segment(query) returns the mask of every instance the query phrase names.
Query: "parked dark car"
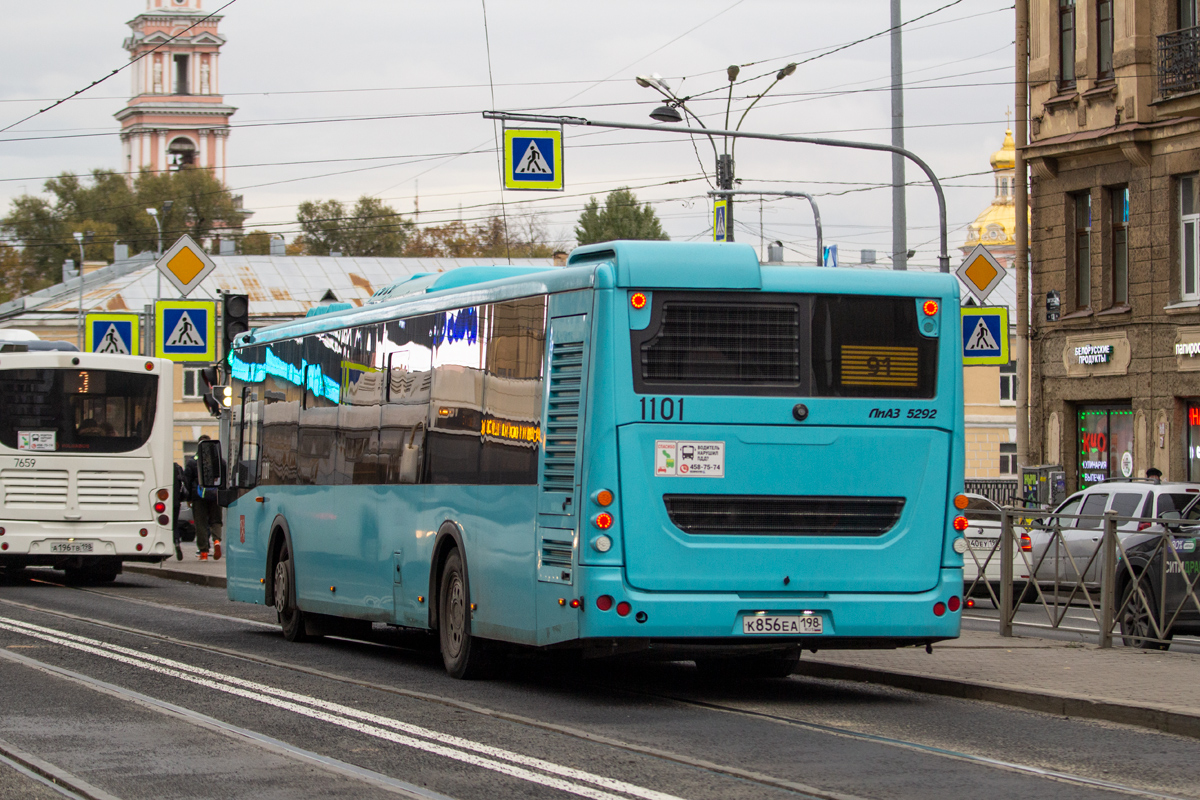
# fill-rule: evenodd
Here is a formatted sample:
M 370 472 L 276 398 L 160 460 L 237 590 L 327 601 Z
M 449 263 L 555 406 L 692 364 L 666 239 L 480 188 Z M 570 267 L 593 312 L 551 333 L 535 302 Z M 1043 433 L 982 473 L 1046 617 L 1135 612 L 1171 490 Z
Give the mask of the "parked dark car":
M 1161 533 L 1133 533 L 1122 537 L 1126 556 L 1118 568 L 1116 591 L 1118 607 L 1124 609 L 1118 618 L 1125 645 L 1150 649 L 1167 649 L 1174 635 L 1200 635 L 1200 497 L 1182 511 L 1180 523 L 1167 523 L 1166 542 Z M 1156 616 L 1162 625 L 1174 620 L 1165 636 L 1166 642 L 1148 641 L 1156 635 L 1150 620 Z M 1134 576 L 1142 576 L 1137 583 L 1143 592 L 1134 593 Z

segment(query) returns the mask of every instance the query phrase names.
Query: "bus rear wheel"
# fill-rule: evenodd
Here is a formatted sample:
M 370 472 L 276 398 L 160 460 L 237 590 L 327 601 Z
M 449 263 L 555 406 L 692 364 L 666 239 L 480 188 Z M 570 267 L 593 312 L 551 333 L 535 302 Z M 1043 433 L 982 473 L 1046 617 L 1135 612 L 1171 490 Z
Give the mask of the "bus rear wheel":
M 294 574 L 288 551 L 285 547 L 280 553 L 274 569 L 274 603 L 285 640 L 292 642 L 303 642 L 310 638 L 306 628 L 304 613 L 297 607 L 294 584 Z
M 470 680 L 485 677 L 490 673 L 493 665 L 493 656 L 486 641 L 472 635 L 470 604 L 465 571 L 460 553 L 456 548 L 449 554 L 443 567 L 441 580 L 439 585 L 438 614 L 440 647 L 446 671 L 451 677 Z

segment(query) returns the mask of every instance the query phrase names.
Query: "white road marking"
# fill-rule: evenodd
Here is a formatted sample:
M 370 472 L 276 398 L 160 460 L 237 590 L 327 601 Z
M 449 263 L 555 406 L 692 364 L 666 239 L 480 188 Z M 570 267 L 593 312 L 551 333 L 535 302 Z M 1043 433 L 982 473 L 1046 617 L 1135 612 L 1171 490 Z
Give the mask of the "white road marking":
M 594 800 L 624 800 L 616 795 L 571 781 L 578 781 L 646 800 L 681 800 L 672 795 L 425 728 L 327 701 L 214 672 L 173 660 L 26 622 L 0 617 L 0 628 L 234 695 L 409 747 Z M 522 767 L 529 767 L 550 774 L 541 774 Z

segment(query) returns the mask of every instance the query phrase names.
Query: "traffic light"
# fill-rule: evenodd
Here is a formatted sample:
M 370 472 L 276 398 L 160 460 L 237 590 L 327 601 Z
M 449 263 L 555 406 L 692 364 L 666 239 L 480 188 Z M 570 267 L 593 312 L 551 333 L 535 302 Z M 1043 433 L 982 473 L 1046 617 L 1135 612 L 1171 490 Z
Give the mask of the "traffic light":
M 227 359 L 234 339 L 239 335 L 249 330 L 249 313 L 248 296 L 244 294 L 231 294 L 227 293 L 223 295 L 222 310 L 222 356 Z

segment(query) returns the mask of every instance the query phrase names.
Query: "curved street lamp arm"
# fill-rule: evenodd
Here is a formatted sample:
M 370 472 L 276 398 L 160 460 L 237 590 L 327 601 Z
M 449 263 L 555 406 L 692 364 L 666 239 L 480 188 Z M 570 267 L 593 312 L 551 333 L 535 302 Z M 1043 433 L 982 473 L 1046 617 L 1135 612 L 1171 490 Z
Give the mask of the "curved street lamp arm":
M 740 130 L 741 125 L 749 111 L 776 85 L 783 79 L 777 77 L 763 92 L 759 94 L 743 112 L 734 130 Z M 732 143 L 731 154 L 731 160 L 734 154 L 732 151 L 736 151 L 736 137 Z M 732 93 L 732 84 L 730 91 Z
M 939 265 L 940 272 L 950 272 L 945 198 L 941 183 L 927 163 L 907 149 L 885 144 L 793 135 L 758 133 L 711 129 L 706 129 L 710 135 L 715 135 L 773 141 L 794 142 L 842 148 L 870 150 L 900 154 L 914 163 L 922 170 L 931 182 L 937 198 L 939 209 L 940 242 Z M 540 115 L 484 111 L 483 118 L 563 125 L 573 125 L 638 130 L 661 131 L 672 133 L 694 134 L 694 129 L 686 126 L 662 126 L 594 120 L 581 117 Z
M 797 197 L 806 199 L 810 205 L 813 212 L 816 235 L 817 257 L 817 266 L 824 266 L 823 237 L 823 230 L 818 205 L 811 194 L 799 191 L 773 191 L 739 190 L 711 190 L 708 195 L 717 195 L 731 197 L 738 194 L 764 196 Z

